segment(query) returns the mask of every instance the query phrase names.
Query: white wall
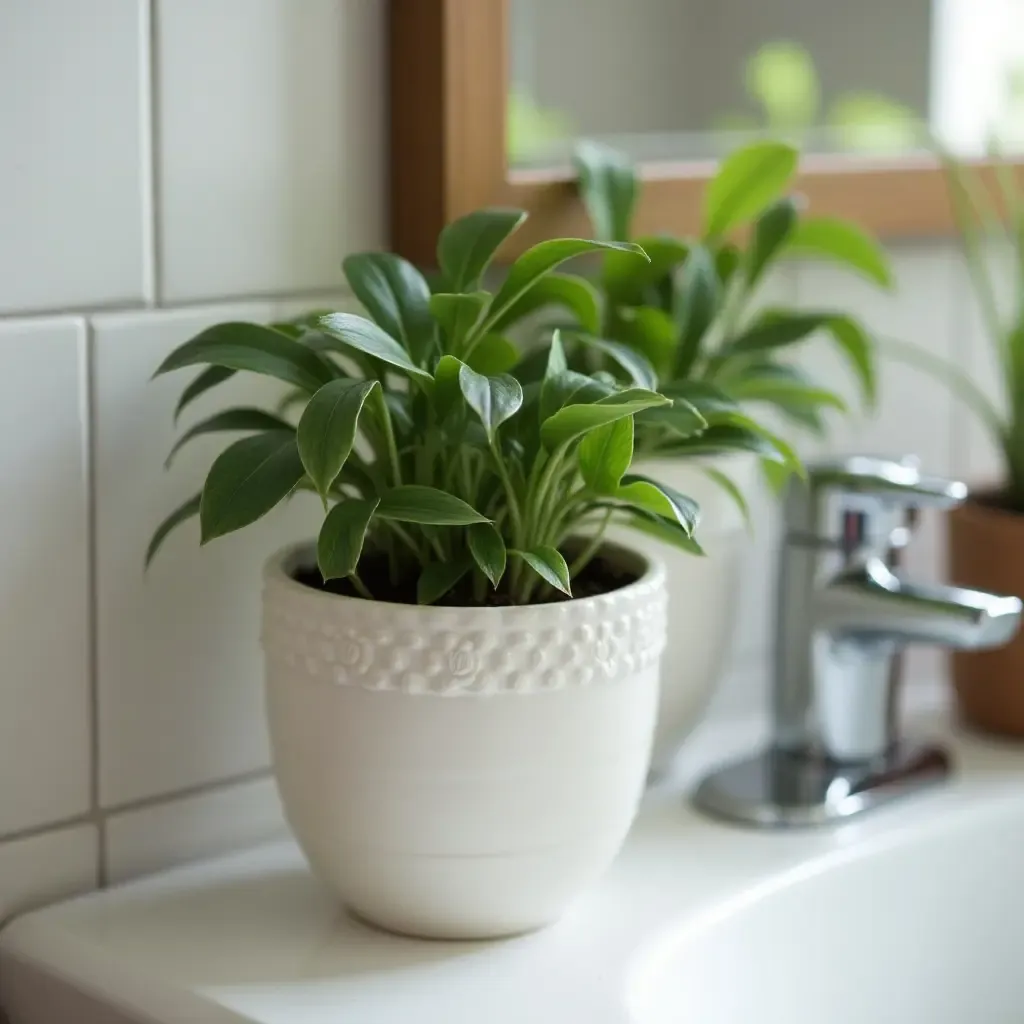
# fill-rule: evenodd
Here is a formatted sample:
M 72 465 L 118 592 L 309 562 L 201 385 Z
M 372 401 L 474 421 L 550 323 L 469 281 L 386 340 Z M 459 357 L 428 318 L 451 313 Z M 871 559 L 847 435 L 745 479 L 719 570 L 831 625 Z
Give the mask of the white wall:
M 30 903 L 279 833 L 283 826 L 269 777 L 257 635 L 259 563 L 273 547 L 312 528 L 308 509 L 298 508 L 199 552 L 194 531 L 181 530 L 144 580 L 141 559 L 150 530 L 198 481 L 212 449 L 197 444 L 170 475 L 160 469 L 172 436 L 171 409 L 180 381 L 146 382 L 163 354 L 203 326 L 226 317 L 264 318 L 276 311 L 340 301 L 338 263 L 345 252 L 383 245 L 382 0 L 0 0 L 0 918 Z M 949 246 L 897 246 L 891 251 L 903 291 L 887 299 L 822 266 L 788 267 L 774 284 L 781 297 L 807 303 L 856 304 L 871 323 L 969 362 L 978 335 L 961 270 Z M 842 428 L 836 447 L 918 452 L 935 472 L 981 472 L 988 455 L 942 391 L 906 373 L 887 374 L 879 416 Z M 765 510 L 745 590 L 733 675 L 724 702 L 749 706 L 758 697 L 766 634 L 764 571 L 775 528 Z M 927 569 L 937 547 L 933 530 L 916 558 Z
M 283 831 L 268 768 L 257 638 L 260 562 L 272 548 L 309 531 L 314 520 L 303 506 L 200 553 L 195 533 L 183 528 L 144 579 L 141 559 L 153 525 L 195 489 L 212 449 L 197 449 L 168 475 L 160 469 L 172 435 L 171 409 L 182 380 L 146 381 L 166 351 L 210 323 L 342 303 L 340 261 L 347 252 L 384 245 L 383 1 L 374 0 L 0 0 L 0 919 L 25 904 Z

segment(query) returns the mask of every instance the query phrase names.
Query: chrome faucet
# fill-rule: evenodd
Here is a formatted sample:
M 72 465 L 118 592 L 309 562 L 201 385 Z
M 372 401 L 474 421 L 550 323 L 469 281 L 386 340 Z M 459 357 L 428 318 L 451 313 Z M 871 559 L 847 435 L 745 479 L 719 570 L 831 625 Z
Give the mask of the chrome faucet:
M 842 819 L 949 774 L 949 756 L 940 747 L 908 745 L 897 733 L 895 658 L 909 643 L 931 643 L 955 649 L 986 649 L 1006 644 L 1017 631 L 1022 608 L 1020 599 L 953 587 L 906 583 L 892 570 L 921 507 L 953 508 L 967 497 L 965 484 L 921 475 L 914 460 L 898 462 L 865 457 L 852 458 L 809 467 L 806 481 L 794 481 L 785 497 L 785 532 L 779 564 L 772 694 L 773 733 L 769 749 L 759 756 L 720 769 L 703 780 L 695 794 L 696 806 L 716 816 L 764 827 L 823 824 Z

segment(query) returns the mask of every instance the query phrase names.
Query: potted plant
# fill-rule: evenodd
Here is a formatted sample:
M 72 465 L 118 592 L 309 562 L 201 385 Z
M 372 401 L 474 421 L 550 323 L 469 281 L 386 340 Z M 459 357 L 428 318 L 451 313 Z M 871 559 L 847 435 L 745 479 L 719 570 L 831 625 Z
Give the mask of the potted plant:
M 885 352 L 925 371 L 947 384 L 974 414 L 992 438 L 1004 464 L 999 479 L 980 481 L 967 502 L 948 515 L 948 549 L 951 579 L 959 585 L 1001 593 L 1024 595 L 1024 306 L 1020 301 L 1020 270 L 1024 265 L 1024 195 L 1013 167 L 996 159 L 997 203 L 973 169 L 943 155 L 950 196 L 970 280 L 1001 378 L 1001 401 L 994 402 L 967 372 L 922 348 L 896 339 L 886 339 Z M 959 716 L 966 724 L 987 732 L 1018 737 L 1024 736 L 1024 692 L 1019 681 L 1024 670 L 1024 636 L 1018 634 L 1009 644 L 994 651 L 952 653 L 952 671 Z M 999 300 L 999 272 L 1006 272 L 1005 277 L 1014 282 L 1009 309 Z
M 578 183 L 596 238 L 636 242 L 644 247 L 650 261 L 634 263 L 617 250 L 604 253 L 598 278 L 598 312 L 569 336 L 572 356 L 591 368 L 618 369 L 623 348 L 649 372 L 649 385 L 696 408 L 710 425 L 702 434 L 689 433 L 676 407 L 651 409 L 636 417 L 635 454 L 649 472 L 696 498 L 705 512 L 699 538 L 710 558 L 699 562 L 668 553 L 670 624 L 654 758 L 655 769 L 665 768 L 699 715 L 721 670 L 734 624 L 746 503 L 760 459 L 776 481 L 799 464 L 788 442 L 764 427 L 763 416 L 797 429 L 824 433 L 827 409 L 844 410 L 843 400 L 830 388 L 810 378 L 792 358 L 800 344 L 819 332 L 829 335 L 851 367 L 869 404 L 875 393 L 873 345 L 864 328 L 848 311 L 765 308 L 757 293 L 768 271 L 782 258 L 811 256 L 831 260 L 883 287 L 891 286 L 890 270 L 879 244 L 851 223 L 832 218 L 804 215 L 799 198 L 791 195 L 799 154 L 790 144 L 759 140 L 726 157 L 704 190 L 701 237 L 637 236 L 632 224 L 641 188 L 635 168 L 620 154 L 589 142 L 577 150 Z
M 156 372 L 206 366 L 185 388 L 178 410 L 238 370 L 267 375 L 290 385 L 286 413 L 257 408 L 226 409 L 192 426 L 177 444 L 212 431 L 245 431 L 214 460 L 202 489 L 159 526 L 147 558 L 177 524 L 198 515 L 203 544 L 255 521 L 300 488 L 317 493 L 326 514 L 316 542 L 280 551 L 266 565 L 263 626 L 268 712 L 275 771 L 287 817 L 314 870 L 355 913 L 390 930 L 432 937 L 477 938 L 523 932 L 550 921 L 609 864 L 627 833 L 647 775 L 665 629 L 664 571 L 655 560 L 605 538 L 610 523 L 634 524 L 691 553 L 698 508 L 688 497 L 630 469 L 636 413 L 672 404 L 658 392 L 571 370 L 558 337 L 552 339 L 540 379 L 524 384 L 509 371 L 520 357 L 503 332 L 532 306 L 558 263 L 599 248 L 645 262 L 638 244 L 562 239 L 538 244 L 518 258 L 494 293 L 479 285 L 493 254 L 526 216 L 515 210 L 483 210 L 448 225 L 439 238 L 437 291 L 405 260 L 386 252 L 349 256 L 343 265 L 349 285 L 371 317 L 327 312 L 272 326 L 231 322 L 211 327 L 170 353 Z M 691 408 L 692 430 L 705 429 L 704 420 Z

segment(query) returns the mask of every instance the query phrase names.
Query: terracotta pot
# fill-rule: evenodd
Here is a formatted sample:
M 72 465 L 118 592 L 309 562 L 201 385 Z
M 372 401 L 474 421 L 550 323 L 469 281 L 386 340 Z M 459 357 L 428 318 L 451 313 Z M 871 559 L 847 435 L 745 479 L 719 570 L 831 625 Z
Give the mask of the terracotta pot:
M 1024 596 L 1024 515 L 1001 508 L 984 494 L 949 513 L 948 538 L 951 579 L 955 584 L 1001 594 Z M 1007 736 L 1024 737 L 1024 634 L 1022 630 L 1007 646 L 989 651 L 957 652 L 952 655 L 953 676 L 959 715 L 966 725 L 988 732 Z

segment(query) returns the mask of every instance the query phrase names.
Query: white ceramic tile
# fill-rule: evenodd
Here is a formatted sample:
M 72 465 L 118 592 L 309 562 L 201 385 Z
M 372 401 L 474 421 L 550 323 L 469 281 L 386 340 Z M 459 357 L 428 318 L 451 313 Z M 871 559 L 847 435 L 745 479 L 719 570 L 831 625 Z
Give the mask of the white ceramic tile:
M 97 880 L 98 841 L 95 825 L 84 825 L 42 834 L 28 838 L 0 843 L 0 924 L 13 915 L 41 905 L 57 901 L 96 888 Z
M 384 69 L 382 0 L 160 0 L 157 4 L 160 265 L 163 298 L 174 301 L 335 288 L 340 282 L 340 258 L 348 251 L 382 246 L 384 239 Z
M 106 831 L 108 876 L 111 883 L 117 883 L 187 862 L 286 837 L 289 833 L 273 779 L 263 779 L 112 816 L 108 819 Z
M 89 797 L 89 612 L 84 323 L 63 319 L 44 321 L 0 321 L 0 427 L 4 441 L 0 448 L 0 689 L 0 834 L 35 827 L 85 812 Z
M 142 570 L 143 553 L 154 528 L 172 510 L 197 491 L 214 455 L 225 441 L 207 437 L 185 448 L 169 473 L 161 467 L 173 439 L 172 410 L 189 372 L 148 380 L 165 353 L 209 324 L 224 319 L 266 319 L 269 307 L 257 304 L 243 307 L 100 318 L 95 323 L 97 587 L 101 799 L 105 807 L 225 778 L 266 765 L 268 758 L 262 708 L 262 666 L 258 643 L 261 566 L 267 555 L 286 542 L 315 534 L 319 520 L 317 503 L 302 494 L 247 530 L 218 540 L 200 550 L 195 522 L 185 524 L 171 536 L 146 576 Z M 276 390 L 244 374 L 199 399 L 182 420 L 190 422 L 229 401 L 249 403 Z
M 958 250 L 956 257 L 956 277 L 955 286 L 958 302 L 955 360 L 993 401 L 1001 412 L 1005 409 L 1004 379 L 998 367 L 996 343 L 987 328 L 964 259 Z M 954 410 L 958 425 L 954 442 L 954 460 L 956 471 L 973 485 L 992 486 L 1004 476 L 1005 469 L 996 441 L 967 407 L 959 403 Z M 1002 323 L 1012 323 L 1020 297 L 1013 257 L 1006 249 L 993 244 L 988 247 L 988 269 Z
M 142 292 L 142 193 L 140 181 L 139 4 L 124 0 L 98 0 L 70 4 L 65 0 L 35 0 L 0 4 L 0 173 L 0 313 L 140 300 Z

